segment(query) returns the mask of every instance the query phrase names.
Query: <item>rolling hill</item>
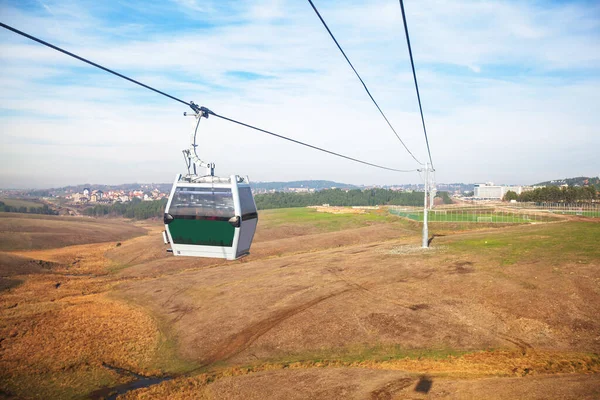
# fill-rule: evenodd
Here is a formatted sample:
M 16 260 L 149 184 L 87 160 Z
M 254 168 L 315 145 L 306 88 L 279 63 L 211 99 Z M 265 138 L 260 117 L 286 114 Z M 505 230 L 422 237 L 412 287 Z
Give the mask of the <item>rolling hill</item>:
M 578 177 L 559 179 L 541 182 L 534 185 L 535 186 L 560 186 L 566 184 L 570 186 L 585 186 L 589 185 L 594 186 L 598 189 L 600 189 L 600 176 L 598 177 Z

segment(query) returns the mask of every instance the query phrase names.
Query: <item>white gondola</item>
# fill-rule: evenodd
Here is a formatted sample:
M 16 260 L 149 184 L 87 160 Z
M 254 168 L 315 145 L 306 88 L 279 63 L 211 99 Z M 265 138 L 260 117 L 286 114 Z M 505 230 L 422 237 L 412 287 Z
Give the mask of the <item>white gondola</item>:
M 165 242 L 170 243 L 172 254 L 179 256 L 188 256 L 222 258 L 233 260 L 248 254 L 256 228 L 258 219 L 256 207 L 248 180 L 234 174 L 228 178 L 214 177 L 214 164 L 205 163 L 196 155 L 196 135 L 201 118 L 208 118 L 208 110 L 200 109 L 195 115 L 196 121 L 190 149 L 184 151 L 189 174 L 177 176 L 173 185 L 164 214 L 165 232 Z M 197 168 L 207 168 L 207 175 L 197 175 Z

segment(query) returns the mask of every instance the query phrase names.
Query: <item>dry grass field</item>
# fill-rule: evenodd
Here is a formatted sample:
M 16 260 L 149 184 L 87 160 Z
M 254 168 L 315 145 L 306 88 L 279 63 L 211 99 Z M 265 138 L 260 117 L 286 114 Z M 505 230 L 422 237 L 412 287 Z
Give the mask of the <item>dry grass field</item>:
M 600 397 L 600 239 L 600 223 L 579 218 L 553 223 L 470 230 L 448 224 L 431 227 L 436 235 L 429 250 L 420 249 L 419 225 L 377 210 L 359 214 L 330 214 L 307 209 L 261 211 L 258 230 L 250 256 L 234 262 L 168 256 L 160 236 L 161 222 L 127 223 L 122 221 L 55 218 L 0 217 L 0 235 L 13 241 L 0 255 L 0 269 L 3 280 L 0 295 L 0 398 L 97 398 L 252 399 L 277 398 L 303 399 L 484 398 L 591 399 Z M 72 243 L 64 236 L 81 231 L 80 241 Z M 47 231 L 55 233 L 46 240 L 38 234 Z
M 126 239 L 144 234 L 144 230 L 124 221 L 114 220 L 110 221 L 90 218 L 65 218 L 57 216 L 13 213 L 2 213 L 0 215 L 0 251 L 39 249 L 55 248 L 78 244 L 117 241 Z

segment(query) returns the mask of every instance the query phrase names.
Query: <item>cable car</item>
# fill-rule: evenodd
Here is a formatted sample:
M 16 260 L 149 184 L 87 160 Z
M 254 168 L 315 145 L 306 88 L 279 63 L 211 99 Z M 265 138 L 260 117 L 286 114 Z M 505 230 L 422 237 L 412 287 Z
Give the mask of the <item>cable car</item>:
M 163 234 L 164 241 L 171 244 L 170 252 L 177 256 L 187 256 L 221 258 L 232 260 L 248 255 L 258 221 L 258 215 L 248 179 L 235 175 L 226 178 L 214 176 L 214 165 L 201 161 L 196 153 L 196 135 L 201 118 L 209 116 L 207 110 L 200 109 L 195 115 L 196 121 L 191 147 L 183 152 L 188 170 L 187 175 L 177 174 L 165 209 L 164 218 L 165 230 Z M 207 175 L 197 175 L 197 168 L 206 168 Z

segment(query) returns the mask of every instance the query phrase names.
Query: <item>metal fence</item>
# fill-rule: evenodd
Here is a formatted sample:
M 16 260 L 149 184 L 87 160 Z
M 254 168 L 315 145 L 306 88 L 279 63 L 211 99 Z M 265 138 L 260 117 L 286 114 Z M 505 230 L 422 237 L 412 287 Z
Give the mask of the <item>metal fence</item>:
M 574 204 L 550 203 L 499 203 L 482 205 L 474 204 L 459 204 L 438 206 L 428 211 L 428 221 L 433 222 L 474 223 L 493 223 L 510 224 L 533 223 L 543 223 L 561 220 L 563 216 L 571 215 L 596 218 L 600 218 L 600 204 L 596 203 Z M 390 213 L 416 221 L 423 221 L 423 208 L 417 207 L 389 206 Z
M 594 203 L 510 203 L 507 207 L 512 209 L 521 210 L 536 210 L 536 212 L 543 212 L 558 215 L 571 215 L 595 218 L 600 218 L 600 203 Z

